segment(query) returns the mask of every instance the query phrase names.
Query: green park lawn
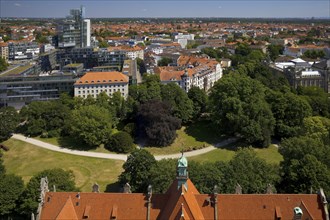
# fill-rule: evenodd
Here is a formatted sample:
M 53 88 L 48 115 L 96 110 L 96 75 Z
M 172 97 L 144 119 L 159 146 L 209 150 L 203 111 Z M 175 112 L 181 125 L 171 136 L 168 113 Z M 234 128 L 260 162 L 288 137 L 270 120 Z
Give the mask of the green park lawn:
M 84 192 L 91 192 L 91 187 L 95 182 L 99 184 L 101 191 L 105 191 L 106 188 L 114 190 L 119 189 L 115 184 L 122 170 L 123 161 L 115 160 L 94 158 L 71 155 L 47 150 L 39 148 L 27 143 L 15 139 L 11 139 L 3 143 L 11 149 L 3 154 L 4 164 L 8 173 L 13 173 L 22 177 L 25 183 L 27 183 L 31 177 L 42 170 L 56 168 L 62 168 L 66 170 L 72 170 L 75 176 L 76 185 Z
M 157 147 L 146 147 L 145 149 L 151 153 L 155 155 L 166 154 L 172 154 L 181 152 L 182 150 L 186 151 L 189 149 L 197 148 L 201 148 L 221 142 L 225 137 L 219 135 L 214 131 L 209 122 L 205 121 L 200 121 L 195 123 L 188 126 L 184 126 L 179 130 L 177 132 L 177 137 L 173 144 L 169 146 L 161 148 Z

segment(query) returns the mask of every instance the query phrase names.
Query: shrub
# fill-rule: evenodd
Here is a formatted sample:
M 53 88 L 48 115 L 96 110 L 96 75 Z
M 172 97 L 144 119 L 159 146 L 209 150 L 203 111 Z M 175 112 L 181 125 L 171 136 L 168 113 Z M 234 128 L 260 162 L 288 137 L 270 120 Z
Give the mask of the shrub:
M 120 153 L 127 153 L 133 150 L 134 149 L 134 145 L 132 137 L 126 132 L 117 132 L 111 136 L 109 141 L 105 146 L 105 148 L 111 151 L 117 152 Z

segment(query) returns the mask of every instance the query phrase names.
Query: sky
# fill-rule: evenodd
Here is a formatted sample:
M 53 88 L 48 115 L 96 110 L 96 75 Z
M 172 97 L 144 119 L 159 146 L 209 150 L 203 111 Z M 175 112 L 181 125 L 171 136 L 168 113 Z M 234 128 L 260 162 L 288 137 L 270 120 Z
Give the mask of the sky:
M 87 1 L 71 0 L 0 0 L 0 17 L 40 17 L 53 18 L 64 17 L 69 14 L 69 9 L 78 8 L 82 5 L 86 8 L 86 17 L 91 18 L 100 17 L 104 18 L 121 17 L 255 17 L 276 17 L 280 18 L 289 17 L 309 18 L 314 17 L 330 18 L 330 0 L 233 0 L 140 0 L 91 0 Z

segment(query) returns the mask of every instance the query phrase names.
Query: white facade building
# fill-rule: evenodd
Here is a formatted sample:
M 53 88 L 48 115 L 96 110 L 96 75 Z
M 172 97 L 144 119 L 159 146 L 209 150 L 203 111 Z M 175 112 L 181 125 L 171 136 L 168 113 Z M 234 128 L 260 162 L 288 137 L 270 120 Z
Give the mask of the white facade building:
M 126 99 L 128 95 L 128 87 L 129 81 L 128 77 L 120 72 L 114 71 L 112 72 L 88 72 L 82 77 L 75 82 L 74 87 L 74 96 L 77 97 L 87 98 L 89 95 L 95 98 L 101 93 L 104 92 L 111 97 L 115 92 L 119 92 Z

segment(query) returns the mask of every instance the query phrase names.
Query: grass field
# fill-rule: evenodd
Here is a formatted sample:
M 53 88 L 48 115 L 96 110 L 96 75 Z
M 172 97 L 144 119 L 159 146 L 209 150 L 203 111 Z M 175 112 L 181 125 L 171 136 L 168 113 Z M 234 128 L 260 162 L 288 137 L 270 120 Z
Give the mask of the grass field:
M 32 65 L 28 64 L 29 65 L 21 66 L 20 66 L 10 71 L 9 71 L 6 73 L 0 76 L 4 76 L 15 75 L 19 74 L 24 71 L 30 68 Z
M 184 125 L 180 130 L 177 131 L 177 137 L 173 144 L 169 146 L 161 148 L 153 147 L 146 147 L 145 149 L 155 155 L 166 154 L 171 154 L 181 152 L 179 151 L 190 149 L 194 147 L 200 148 L 206 146 L 212 145 L 218 143 L 226 137 L 218 135 L 210 125 L 210 123 L 206 121 L 200 121 L 185 127 Z
M 39 148 L 27 143 L 13 139 L 11 139 L 3 143 L 11 149 L 7 152 L 3 153 L 4 164 L 8 173 L 14 173 L 22 177 L 26 184 L 33 175 L 45 169 L 60 168 L 67 170 L 72 170 L 75 176 L 76 185 L 84 192 L 91 192 L 91 187 L 96 181 L 100 186 L 100 190 L 104 191 L 109 183 L 108 188 L 113 189 L 117 187 L 113 184 L 116 182 L 119 175 L 122 171 L 122 166 L 123 162 L 114 160 L 93 158 L 77 156 L 55 152 Z
M 234 156 L 235 152 L 236 151 L 228 149 L 217 149 L 202 155 L 191 157 L 188 159 L 200 162 L 207 162 L 224 161 L 228 161 Z M 277 148 L 273 145 L 272 145 L 267 148 L 257 149 L 259 148 L 253 148 L 256 153 L 258 157 L 265 159 L 268 163 L 279 164 L 283 159 L 282 155 L 279 153 Z

